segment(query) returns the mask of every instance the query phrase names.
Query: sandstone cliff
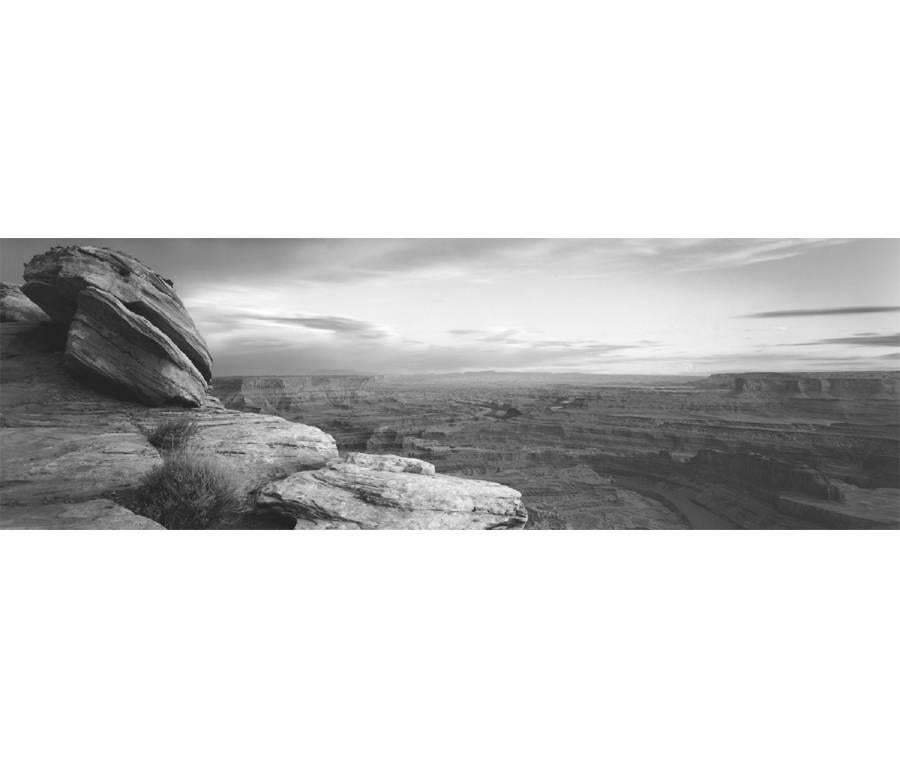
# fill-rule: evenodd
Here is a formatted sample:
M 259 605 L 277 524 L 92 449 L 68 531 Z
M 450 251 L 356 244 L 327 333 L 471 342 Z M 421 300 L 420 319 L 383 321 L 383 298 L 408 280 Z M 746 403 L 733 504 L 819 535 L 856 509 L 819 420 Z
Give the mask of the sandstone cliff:
M 190 419 L 189 455 L 212 462 L 229 477 L 240 498 L 240 514 L 222 522 L 224 527 L 331 528 L 510 528 L 523 526 L 527 518 L 519 493 L 502 485 L 436 474 L 431 465 L 397 457 L 353 455 L 340 459 L 334 438 L 318 428 L 268 415 L 228 410 L 206 391 L 213 367 L 209 351 L 170 282 L 126 254 L 99 248 L 65 247 L 35 256 L 26 267 L 23 289 L 3 286 L 0 344 L 0 528 L 161 528 L 156 521 L 132 512 L 128 502 L 143 479 L 172 459 L 172 454 L 150 440 L 159 427 L 175 419 Z

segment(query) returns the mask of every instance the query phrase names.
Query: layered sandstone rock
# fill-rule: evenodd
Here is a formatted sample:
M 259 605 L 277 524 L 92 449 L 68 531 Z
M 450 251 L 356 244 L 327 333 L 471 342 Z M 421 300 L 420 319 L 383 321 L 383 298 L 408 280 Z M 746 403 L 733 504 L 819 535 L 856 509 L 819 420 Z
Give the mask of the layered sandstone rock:
M 87 288 L 79 293 L 77 310 L 69 328 L 66 355 L 74 370 L 89 380 L 108 386 L 113 391 L 151 405 L 161 405 L 169 402 L 197 406 L 204 402 L 207 382 L 188 358 L 170 339 L 147 320 L 127 308 L 123 303 L 107 292 L 94 288 Z
M 519 492 L 500 484 L 435 474 L 434 467 L 424 462 L 413 463 L 398 461 L 399 457 L 367 457 L 362 459 L 357 455 L 356 459 L 331 461 L 324 469 L 297 473 L 266 486 L 260 492 L 257 502 L 261 510 L 277 510 L 297 517 L 297 528 L 404 529 L 489 529 L 522 527 L 528 518 Z
M 111 295 L 134 313 L 144 318 L 172 341 L 190 360 L 206 381 L 211 378 L 212 360 L 207 347 L 170 282 L 129 255 L 106 248 L 68 246 L 55 248 L 32 258 L 25 268 L 23 292 L 56 322 L 70 323 L 78 310 L 78 295 L 87 288 L 97 288 Z
M 3 283 L 0 283 L 0 322 L 44 322 L 49 321 L 49 317 L 23 293 L 20 286 Z

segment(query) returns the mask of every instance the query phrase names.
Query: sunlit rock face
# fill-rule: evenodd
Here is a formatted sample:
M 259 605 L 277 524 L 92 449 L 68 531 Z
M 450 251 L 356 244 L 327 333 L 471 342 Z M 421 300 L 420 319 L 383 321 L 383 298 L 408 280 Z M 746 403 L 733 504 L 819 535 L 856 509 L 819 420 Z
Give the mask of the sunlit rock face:
M 257 501 L 261 509 L 275 509 L 297 517 L 297 528 L 410 529 L 490 529 L 523 527 L 527 520 L 527 515 L 519 492 L 497 483 L 434 474 L 434 468 L 424 462 L 403 461 L 402 457 L 356 457 L 345 460 L 331 461 L 324 469 L 298 473 L 263 487 Z

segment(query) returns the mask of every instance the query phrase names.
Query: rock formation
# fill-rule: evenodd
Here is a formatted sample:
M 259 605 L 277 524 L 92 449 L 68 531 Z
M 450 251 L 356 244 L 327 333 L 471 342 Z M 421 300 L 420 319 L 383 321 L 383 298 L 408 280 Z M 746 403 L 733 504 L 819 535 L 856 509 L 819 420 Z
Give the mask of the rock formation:
M 299 528 L 422 529 L 487 529 L 523 527 L 527 519 L 520 492 L 499 484 L 435 474 L 434 466 L 426 462 L 395 456 L 375 457 L 351 453 L 346 459 L 331 461 L 322 469 L 298 473 L 265 486 L 259 494 L 258 503 L 262 509 L 271 508 L 296 516 Z
M 212 361 L 205 344 L 170 283 L 128 255 L 100 248 L 64 247 L 34 257 L 26 267 L 23 291 L 4 287 L 0 343 L 0 528 L 160 528 L 157 523 L 127 508 L 143 477 L 175 455 L 150 443 L 158 427 L 177 419 L 190 419 L 189 454 L 213 460 L 226 471 L 242 501 L 243 518 L 228 523 L 229 527 L 493 528 L 522 526 L 527 518 L 518 492 L 497 484 L 437 475 L 432 464 L 402 457 L 352 455 L 341 461 L 334 438 L 318 428 L 274 416 L 228 410 L 206 392 Z M 306 487 L 320 518 L 313 520 L 302 508 L 298 489 Z
M 107 292 L 94 288 L 88 288 L 79 292 L 77 311 L 70 325 L 66 349 L 66 355 L 72 368 L 85 378 L 108 386 L 110 390 L 151 405 L 175 402 L 198 407 L 205 400 L 206 382 L 188 358 L 170 339 L 147 320 L 127 308 L 123 303 Z
M 22 292 L 21 286 L 0 283 L 0 322 L 44 322 L 49 320 L 48 316 Z
M 93 287 L 111 294 L 133 312 L 145 318 L 174 342 L 195 366 L 207 382 L 212 376 L 212 360 L 206 345 L 175 291 L 172 283 L 127 254 L 109 249 L 89 247 L 58 247 L 32 258 L 25 268 L 23 292 L 57 322 L 68 323 L 77 311 L 79 293 L 86 288 Z
M 25 268 L 25 283 L 21 291 L 45 312 L 52 321 L 68 328 L 67 358 L 74 372 L 92 384 L 101 386 L 120 397 L 154 405 L 172 403 L 199 406 L 204 400 L 212 369 L 212 359 L 204 342 L 170 282 L 128 255 L 108 249 L 87 247 L 58 247 L 32 258 Z

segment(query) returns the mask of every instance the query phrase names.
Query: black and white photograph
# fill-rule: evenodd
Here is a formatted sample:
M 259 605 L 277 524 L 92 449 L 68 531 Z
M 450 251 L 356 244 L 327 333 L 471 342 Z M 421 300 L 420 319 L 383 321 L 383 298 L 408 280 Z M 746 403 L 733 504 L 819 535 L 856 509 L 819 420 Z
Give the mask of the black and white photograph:
M 3 241 L 2 528 L 277 529 L 900 529 L 900 241 L 863 239 L 163 240 Z
M 662 0 L 307 0 L 114 2 L 110 0 L 0 2 L 0 767 L 43 768 L 894 768 L 900 765 L 900 185 L 897 2 Z

